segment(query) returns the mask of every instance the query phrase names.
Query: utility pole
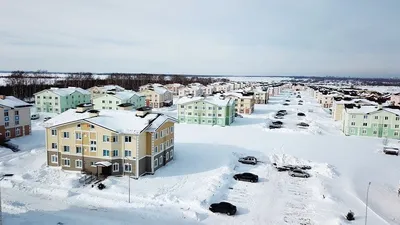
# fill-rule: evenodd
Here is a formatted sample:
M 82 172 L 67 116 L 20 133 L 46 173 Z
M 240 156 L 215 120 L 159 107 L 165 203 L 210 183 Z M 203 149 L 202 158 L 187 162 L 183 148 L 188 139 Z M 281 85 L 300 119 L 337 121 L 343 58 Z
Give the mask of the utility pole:
M 368 205 L 369 191 L 371 183 L 370 181 L 368 184 L 367 190 L 366 201 L 365 219 L 365 225 L 367 225 L 367 219 Z
M 0 225 L 4 224 L 3 223 L 2 212 L 2 208 L 1 201 L 2 203 L 1 194 L 1 186 L 0 188 Z M 15 174 L 4 174 L 0 176 L 0 181 L 1 181 L 6 177 L 11 177 Z

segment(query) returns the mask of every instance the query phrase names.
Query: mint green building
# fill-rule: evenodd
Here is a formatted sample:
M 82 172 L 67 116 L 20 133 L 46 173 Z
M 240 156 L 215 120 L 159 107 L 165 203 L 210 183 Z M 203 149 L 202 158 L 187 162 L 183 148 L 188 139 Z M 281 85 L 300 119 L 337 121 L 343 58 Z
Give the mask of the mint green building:
M 369 136 L 372 137 L 385 137 L 395 139 L 400 139 L 400 109 L 395 107 L 369 106 L 357 106 L 350 104 L 345 104 L 345 110 L 343 111 L 342 130 L 345 135 Z
M 90 92 L 81 88 L 71 87 L 67 88 L 52 88 L 38 92 L 34 94 L 35 98 L 35 105 L 37 112 L 54 113 L 61 113 L 71 108 L 75 108 L 78 105 L 82 103 L 91 103 L 91 96 Z
M 215 125 L 224 126 L 228 126 L 234 121 L 235 117 L 235 100 L 230 98 L 218 97 L 182 97 L 177 101 L 178 115 L 178 119 L 179 123 L 198 124 Z

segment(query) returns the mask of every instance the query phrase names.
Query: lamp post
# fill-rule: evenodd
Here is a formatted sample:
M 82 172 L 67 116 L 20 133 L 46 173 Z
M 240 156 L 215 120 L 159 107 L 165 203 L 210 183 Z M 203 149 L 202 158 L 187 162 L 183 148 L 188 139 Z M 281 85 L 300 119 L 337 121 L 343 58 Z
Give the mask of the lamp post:
M 369 191 L 371 183 L 370 181 L 368 184 L 367 190 L 366 201 L 365 219 L 365 225 L 367 225 L 367 219 L 368 205 Z
M 0 225 L 1 225 L 3 224 L 2 219 L 2 208 L 1 201 L 2 203 L 1 194 L 1 185 L 0 187 Z M 4 178 L 8 177 L 11 177 L 15 174 L 2 174 L 4 175 L 0 175 L 0 180 L 1 182 Z

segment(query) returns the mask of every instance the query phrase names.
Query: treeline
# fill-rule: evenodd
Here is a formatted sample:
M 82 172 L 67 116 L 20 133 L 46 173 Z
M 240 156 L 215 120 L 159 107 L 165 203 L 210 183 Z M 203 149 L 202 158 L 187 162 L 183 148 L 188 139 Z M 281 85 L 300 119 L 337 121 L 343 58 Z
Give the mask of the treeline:
M 126 89 L 138 91 L 140 86 L 150 83 L 158 83 L 162 84 L 175 83 L 179 83 L 185 85 L 196 82 L 205 85 L 219 81 L 229 81 L 226 79 L 216 79 L 208 77 L 187 76 L 181 75 L 165 75 L 143 74 L 114 73 L 107 75 L 95 75 L 91 73 L 84 72 L 80 73 L 68 73 L 63 76 L 50 74 L 46 71 L 41 70 L 34 72 L 14 71 L 9 75 L 3 77 L 5 85 L 0 87 L 0 93 L 6 95 L 11 95 L 21 99 L 28 100 L 33 97 L 34 93 L 53 87 L 57 87 L 61 88 L 66 87 L 79 87 L 85 89 L 95 86 L 112 85 L 118 85 Z

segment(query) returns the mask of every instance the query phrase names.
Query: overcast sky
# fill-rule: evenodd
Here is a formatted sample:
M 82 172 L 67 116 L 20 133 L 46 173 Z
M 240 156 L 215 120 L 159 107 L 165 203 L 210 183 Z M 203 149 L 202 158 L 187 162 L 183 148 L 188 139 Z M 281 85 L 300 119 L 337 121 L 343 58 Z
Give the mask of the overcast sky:
M 0 70 L 30 70 L 45 69 L 49 71 L 134 72 L 203 74 L 264 75 L 372 75 L 400 74 L 400 0 L 227 0 L 223 1 L 217 0 L 88 0 L 0 0 Z

